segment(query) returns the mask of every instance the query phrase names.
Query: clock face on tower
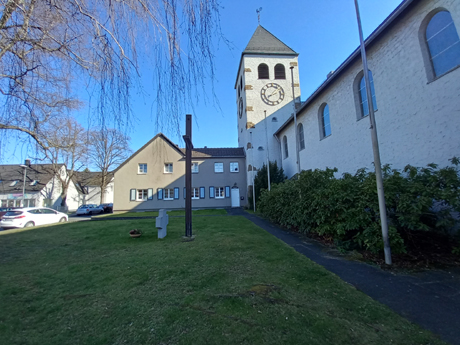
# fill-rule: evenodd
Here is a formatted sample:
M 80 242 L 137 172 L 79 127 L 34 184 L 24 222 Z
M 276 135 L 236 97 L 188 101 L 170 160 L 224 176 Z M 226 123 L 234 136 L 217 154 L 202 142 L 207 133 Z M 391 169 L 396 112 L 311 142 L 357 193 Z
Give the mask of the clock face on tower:
M 241 96 L 239 99 L 238 109 L 238 113 L 240 119 L 241 118 L 243 113 L 243 100 Z
M 261 90 L 261 97 L 263 101 L 267 104 L 272 106 L 280 104 L 284 99 L 284 91 L 282 87 L 278 84 L 274 83 L 267 83 Z

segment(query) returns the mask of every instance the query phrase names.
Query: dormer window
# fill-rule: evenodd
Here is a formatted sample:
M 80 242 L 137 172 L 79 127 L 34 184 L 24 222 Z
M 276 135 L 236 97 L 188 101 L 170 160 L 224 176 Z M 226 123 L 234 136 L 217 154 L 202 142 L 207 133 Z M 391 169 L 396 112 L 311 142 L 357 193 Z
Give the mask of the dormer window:
M 14 180 L 16 181 L 11 182 L 10 186 L 12 187 L 17 185 L 18 181 L 19 180 Z
M 33 180 L 30 184 L 30 186 L 36 186 L 37 185 L 39 181 L 37 180 Z

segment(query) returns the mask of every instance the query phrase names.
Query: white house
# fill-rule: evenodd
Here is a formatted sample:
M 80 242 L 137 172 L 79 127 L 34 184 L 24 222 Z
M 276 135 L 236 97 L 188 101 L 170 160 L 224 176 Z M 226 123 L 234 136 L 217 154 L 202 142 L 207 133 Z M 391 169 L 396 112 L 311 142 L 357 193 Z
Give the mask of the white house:
M 0 165 L 0 199 L 1 207 L 28 207 L 41 206 L 50 207 L 59 210 L 61 209 L 61 184 L 54 172 L 51 164 L 28 164 L 24 165 Z M 78 193 L 73 182 L 71 182 L 68 189 L 67 203 L 69 211 L 77 208 L 78 204 L 72 201 Z M 64 164 L 59 166 L 59 172 L 63 177 L 68 173 Z M 24 172 L 26 177 L 24 180 Z

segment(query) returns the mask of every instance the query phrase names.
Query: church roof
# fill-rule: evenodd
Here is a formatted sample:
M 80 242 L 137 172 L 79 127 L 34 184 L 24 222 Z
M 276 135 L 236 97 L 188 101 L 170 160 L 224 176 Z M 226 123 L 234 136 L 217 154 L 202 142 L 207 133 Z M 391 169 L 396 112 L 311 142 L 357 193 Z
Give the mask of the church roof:
M 248 54 L 271 54 L 294 55 L 299 55 L 267 30 L 260 25 L 258 25 L 246 48 L 241 55 Z

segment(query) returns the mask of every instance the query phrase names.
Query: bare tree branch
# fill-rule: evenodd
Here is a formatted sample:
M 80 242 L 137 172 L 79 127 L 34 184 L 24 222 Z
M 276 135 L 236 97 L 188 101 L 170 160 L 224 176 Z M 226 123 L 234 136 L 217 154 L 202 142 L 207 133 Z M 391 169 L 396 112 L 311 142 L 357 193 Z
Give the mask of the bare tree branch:
M 38 137 L 44 132 L 42 128 L 50 117 L 64 117 L 79 106 L 79 89 L 83 82 L 92 93 L 91 99 L 96 100 L 92 107 L 98 122 L 103 128 L 108 125 L 122 127 L 128 123 L 132 115 L 130 106 L 132 90 L 139 83 L 142 72 L 139 62 L 149 60 L 149 65 L 154 66 L 155 88 L 150 92 L 156 95 L 157 123 L 158 127 L 180 128 L 179 122 L 185 110 L 197 100 L 198 86 L 203 92 L 205 79 L 214 77 L 212 38 L 220 35 L 219 22 L 219 0 L 51 0 L 0 0 L 0 125 L 0 129 L 17 131 Z

